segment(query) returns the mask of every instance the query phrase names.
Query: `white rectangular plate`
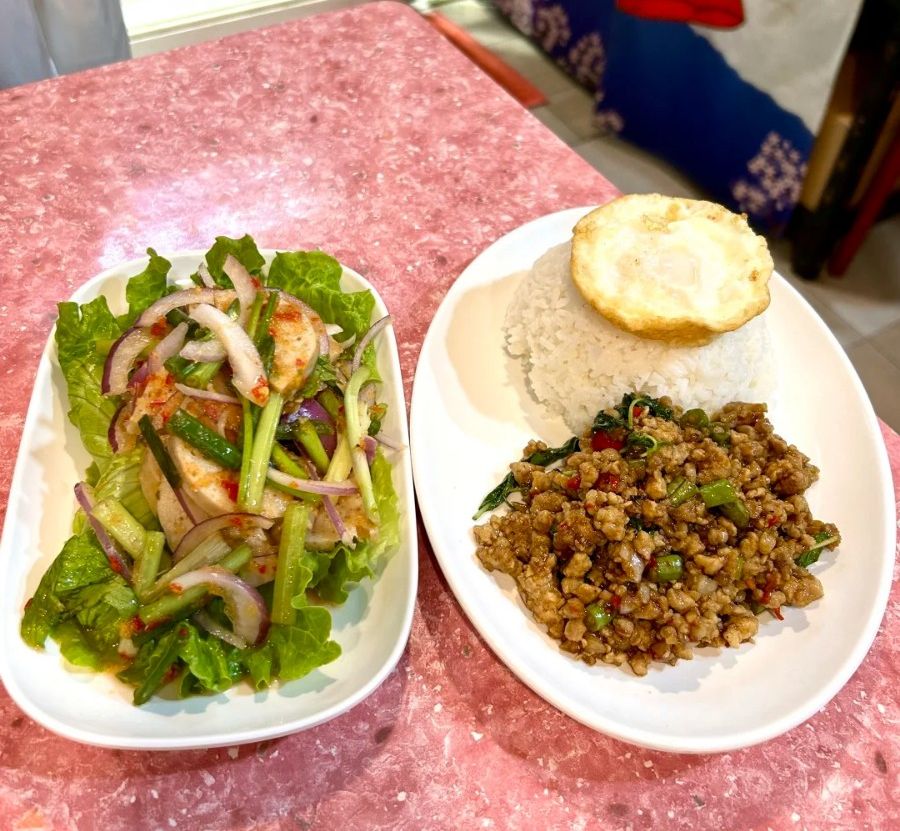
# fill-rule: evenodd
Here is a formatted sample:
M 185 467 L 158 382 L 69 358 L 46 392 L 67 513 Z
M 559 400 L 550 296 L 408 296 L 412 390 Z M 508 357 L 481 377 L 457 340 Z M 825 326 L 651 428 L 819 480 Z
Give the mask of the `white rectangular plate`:
M 417 588 L 417 543 L 409 451 L 388 451 L 402 516 L 400 549 L 391 554 L 376 577 L 353 590 L 345 604 L 332 609 L 333 637 L 342 647 L 342 657 L 301 679 L 258 693 L 243 683 L 220 695 L 171 700 L 156 697 L 142 707 L 132 706 L 132 690 L 108 674 L 99 674 L 68 666 L 51 640 L 44 652 L 33 650 L 18 636 L 23 607 L 69 536 L 76 505 L 72 490 L 91 461 L 67 417 L 68 401 L 52 332 L 40 361 L 14 473 L 0 551 L 0 676 L 11 696 L 30 717 L 63 736 L 86 743 L 128 749 L 180 749 L 231 745 L 281 736 L 320 724 L 350 709 L 376 689 L 397 663 L 408 639 Z M 378 340 L 378 368 L 384 380 L 380 398 L 388 403 L 385 432 L 408 445 L 405 404 L 396 341 L 390 328 Z M 127 278 L 146 268 L 146 259 L 128 262 L 95 276 L 71 297 L 81 304 L 103 294 L 115 313 L 125 310 L 124 289 Z M 168 256 L 173 265 L 170 279 L 182 280 L 195 270 L 205 251 L 187 251 Z M 341 287 L 348 291 L 367 289 L 376 297 L 374 320 L 388 313 L 376 290 L 358 274 L 344 267 Z M 275 251 L 262 251 L 269 261 Z

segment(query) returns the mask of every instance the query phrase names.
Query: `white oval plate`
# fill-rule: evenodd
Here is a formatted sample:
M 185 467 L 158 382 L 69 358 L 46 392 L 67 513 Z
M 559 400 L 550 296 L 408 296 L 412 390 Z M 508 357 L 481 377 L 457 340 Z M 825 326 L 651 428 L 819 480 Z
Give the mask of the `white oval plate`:
M 72 491 L 90 461 L 77 432 L 67 419 L 68 402 L 52 332 L 40 362 L 14 473 L 0 551 L 0 676 L 13 699 L 30 717 L 62 736 L 89 744 L 128 749 L 182 749 L 231 745 L 278 737 L 320 724 L 351 709 L 375 690 L 396 664 L 408 640 L 417 587 L 417 543 L 409 452 L 392 453 L 393 478 L 403 516 L 400 548 L 387 559 L 381 572 L 352 591 L 346 603 L 332 609 L 334 638 L 342 647 L 342 657 L 301 679 L 258 693 L 243 683 L 222 694 L 178 701 L 155 698 L 140 708 L 131 704 L 132 691 L 109 674 L 99 674 L 68 666 L 51 640 L 43 653 L 27 646 L 18 635 L 23 606 L 68 537 L 76 507 Z M 384 431 L 408 444 L 405 403 L 396 341 L 390 328 L 379 340 L 377 358 L 388 408 Z M 78 289 L 71 299 L 84 303 L 104 293 L 113 311 L 125 310 L 124 289 L 127 278 L 145 269 L 147 259 L 137 259 L 105 271 Z M 375 297 L 375 320 L 388 313 L 379 295 L 363 277 L 345 267 L 341 287 L 349 291 L 369 289 Z M 203 258 L 203 250 L 171 254 L 173 279 L 186 278 Z M 276 252 L 262 251 L 269 261 Z
M 411 431 L 416 491 L 424 523 L 445 576 L 466 613 L 494 651 L 520 679 L 557 708 L 590 727 L 626 741 L 656 749 L 695 753 L 736 749 L 767 740 L 805 721 L 834 696 L 860 664 L 876 633 L 888 597 L 896 531 L 893 491 L 886 453 L 876 418 L 856 373 L 830 331 L 795 290 L 775 274 L 768 321 L 778 365 L 777 402 L 771 415 L 777 431 L 806 452 L 821 469 L 821 478 L 807 496 L 816 515 L 839 525 L 843 541 L 838 552 L 827 552 L 813 569 L 825 586 L 825 598 L 804 609 L 786 609 L 783 623 L 766 616 L 755 643 L 729 650 L 697 649 L 695 658 L 673 666 L 654 664 L 645 678 L 603 664 L 590 667 L 561 653 L 519 600 L 512 578 L 485 570 L 476 559 L 471 517 L 484 495 L 496 485 L 530 438 L 539 437 L 556 446 L 571 434 L 560 420 L 547 418 L 528 394 L 521 364 L 504 352 L 502 327 L 506 308 L 522 272 L 550 247 L 569 239 L 575 223 L 589 208 L 562 211 L 527 224 L 495 242 L 469 265 L 448 293 L 430 327 L 418 362 L 412 398 Z

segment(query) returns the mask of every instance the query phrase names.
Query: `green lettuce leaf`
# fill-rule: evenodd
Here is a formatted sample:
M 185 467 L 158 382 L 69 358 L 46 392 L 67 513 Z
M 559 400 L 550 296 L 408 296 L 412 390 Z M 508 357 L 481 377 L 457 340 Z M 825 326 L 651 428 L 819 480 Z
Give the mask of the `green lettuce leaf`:
M 346 601 L 351 589 L 363 580 L 372 576 L 372 545 L 368 542 L 360 542 L 353 549 L 341 543 L 333 550 L 328 569 L 313 586 L 318 596 L 325 601 L 341 604 Z M 296 597 L 292 603 L 297 609 L 299 601 Z
M 94 487 L 96 501 L 112 498 L 118 500 L 146 529 L 155 530 L 159 527 L 157 519 L 146 500 L 140 485 L 140 472 L 146 450 L 144 446 L 137 446 L 133 450 L 113 455 L 105 466 Z
M 85 642 L 97 651 L 98 656 L 118 644 L 119 626 L 136 612 L 137 602 L 133 593 L 121 577 L 112 570 L 104 553 L 92 532 L 87 530 L 80 535 L 71 537 L 41 580 L 37 590 L 26 606 L 21 626 L 23 640 L 37 648 L 42 648 L 48 636 L 55 635 L 59 623 L 74 619 L 81 624 Z M 72 641 L 71 626 L 62 632 Z
M 108 580 L 82 588 L 66 597 L 65 602 L 69 611 L 74 613 L 74 618 L 67 619 L 66 624 L 77 623 L 84 646 L 93 650 L 101 666 L 115 662 L 118 655 L 118 647 L 122 637 L 123 625 L 137 614 L 138 603 L 134 593 L 121 577 L 116 576 Z M 57 626 L 51 634 L 63 646 Z
M 97 671 L 102 671 L 107 663 L 95 647 L 90 643 L 82 629 L 74 619 L 67 619 L 58 624 L 53 631 L 53 638 L 59 645 L 61 654 L 70 663 L 76 666 L 85 667 Z
M 398 498 L 393 486 L 391 466 L 379 448 L 370 467 L 374 494 L 379 514 L 379 529 L 377 537 L 371 540 L 358 543 L 354 549 L 340 543 L 330 552 L 327 571 L 320 569 L 315 572 L 310 585 L 323 600 L 340 604 L 346 601 L 352 586 L 373 575 L 373 568 L 379 558 L 399 545 L 400 529 L 400 518 Z M 298 608 L 305 602 L 296 596 L 292 605 Z
M 235 684 L 246 672 L 240 660 L 240 651 L 190 624 L 182 623 L 181 626 L 187 629 L 188 633 L 181 646 L 179 655 L 192 679 L 182 679 L 182 689 L 189 690 L 197 689 L 209 692 L 223 692 Z
M 294 295 L 315 309 L 326 323 L 339 325 L 342 331 L 334 336 L 342 341 L 354 336 L 358 338 L 368 330 L 374 306 L 374 297 L 367 291 L 348 293 L 340 291 L 342 268 L 334 258 L 320 251 L 302 252 L 281 252 L 276 255 L 269 269 L 267 280 L 269 286 L 280 288 Z
M 148 248 L 149 263 L 144 271 L 130 278 L 126 286 L 126 298 L 129 308 L 128 313 L 125 319 L 129 325 L 147 308 L 167 293 L 167 279 L 171 266 L 170 261 L 158 255 L 153 248 Z
M 71 302 L 58 304 L 59 314 L 55 335 L 59 364 L 66 381 L 70 406 L 69 419 L 79 430 L 83 444 L 92 457 L 101 467 L 113 455 L 107 435 L 110 422 L 117 409 L 116 400 L 103 396 L 100 391 L 105 355 L 111 343 L 121 335 L 122 329 L 110 311 L 104 296 L 82 305 Z M 98 350 L 98 341 L 106 344 L 104 351 Z
M 271 627 L 266 642 L 260 646 L 244 651 L 242 655 L 243 662 L 249 672 L 251 681 L 257 689 L 264 689 L 275 680 L 288 681 L 302 677 L 318 667 L 336 660 L 341 654 L 340 646 L 329 638 L 331 626 L 331 616 L 327 610 L 318 606 L 306 606 L 299 609 L 295 623 L 291 625 L 276 624 Z
M 226 288 L 232 288 L 232 283 L 223 270 L 224 263 L 230 253 L 252 274 L 258 274 L 265 262 L 254 241 L 248 234 L 239 239 L 234 239 L 222 236 L 216 238 L 216 242 L 206 255 L 207 266 L 213 279 L 218 286 Z
M 337 382 L 337 372 L 333 364 L 326 355 L 318 355 L 315 366 L 311 374 L 297 394 L 297 398 L 304 399 L 314 397 L 318 392 L 327 386 Z
M 400 517 L 398 497 L 393 485 L 391 465 L 386 459 L 380 447 L 377 451 L 370 467 L 374 494 L 379 516 L 379 533 L 372 545 L 371 557 L 374 561 L 398 546 L 400 539 Z

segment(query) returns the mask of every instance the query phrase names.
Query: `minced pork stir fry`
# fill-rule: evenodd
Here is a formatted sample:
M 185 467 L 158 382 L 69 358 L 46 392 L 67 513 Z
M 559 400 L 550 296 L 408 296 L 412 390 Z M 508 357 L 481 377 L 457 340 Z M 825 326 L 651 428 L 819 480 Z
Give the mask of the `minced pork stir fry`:
M 485 498 L 476 517 L 505 503 L 511 510 L 475 528 L 478 556 L 485 567 L 512 575 L 526 606 L 563 649 L 587 663 L 628 664 L 637 675 L 645 675 L 652 660 L 673 664 L 692 657 L 692 645 L 734 647 L 755 637 L 763 610 L 781 619 L 781 606 L 803 606 L 823 596 L 822 584 L 806 568 L 841 541 L 837 527 L 813 518 L 803 494 L 820 473 L 799 450 L 774 433 L 763 404 L 730 403 L 711 418 L 702 409 L 684 411 L 669 400 L 628 394 L 617 408 L 601 411 L 588 431 L 557 449 L 531 441 L 502 483 Z

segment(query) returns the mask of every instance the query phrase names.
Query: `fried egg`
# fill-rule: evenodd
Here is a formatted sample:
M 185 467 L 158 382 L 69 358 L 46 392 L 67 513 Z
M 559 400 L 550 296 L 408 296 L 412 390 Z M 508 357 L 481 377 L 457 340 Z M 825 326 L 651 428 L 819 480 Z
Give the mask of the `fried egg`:
M 745 218 L 711 202 L 661 196 L 657 194 L 625 195 L 585 215 L 574 228 L 571 266 L 572 278 L 582 296 L 596 311 L 619 328 L 639 336 L 685 345 L 703 345 L 721 333 L 735 330 L 769 307 L 768 282 L 774 266 L 766 241 L 751 230 Z

